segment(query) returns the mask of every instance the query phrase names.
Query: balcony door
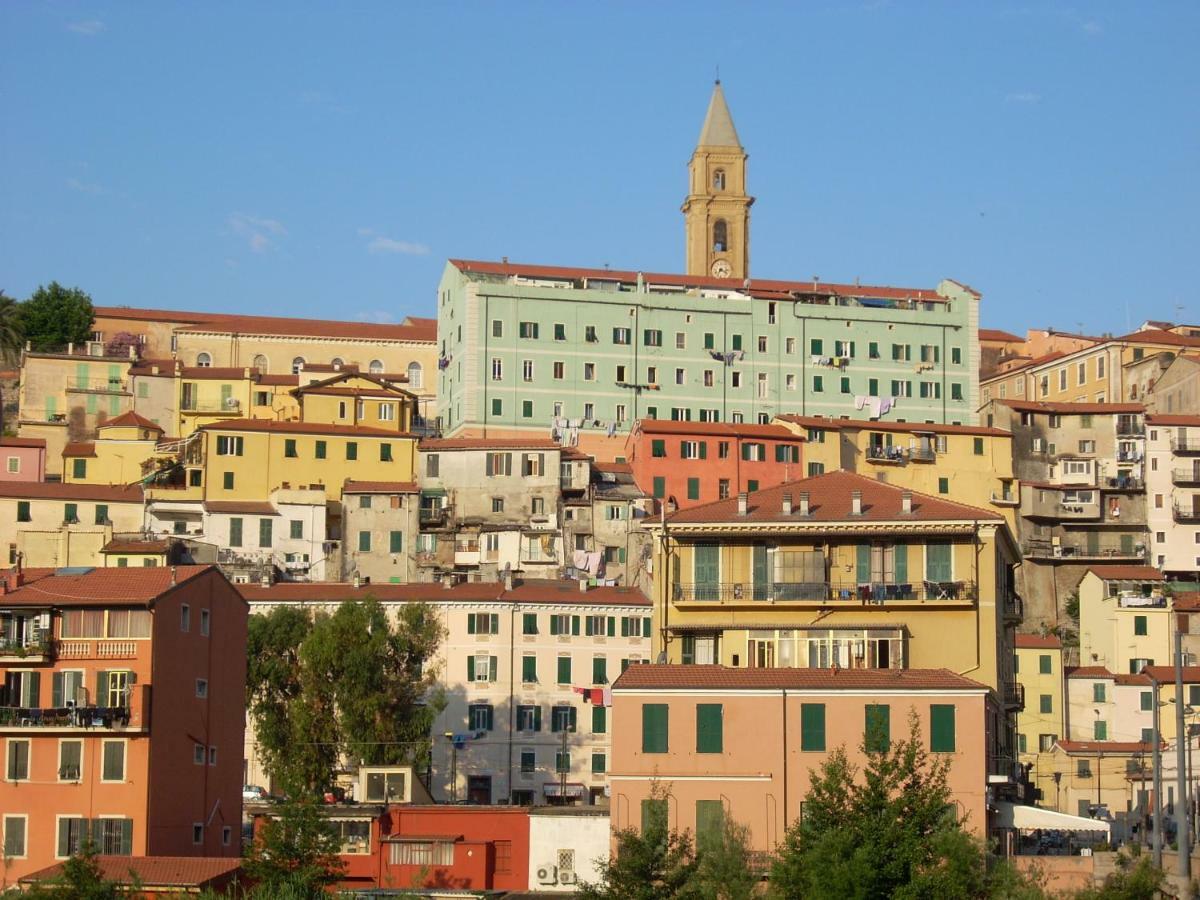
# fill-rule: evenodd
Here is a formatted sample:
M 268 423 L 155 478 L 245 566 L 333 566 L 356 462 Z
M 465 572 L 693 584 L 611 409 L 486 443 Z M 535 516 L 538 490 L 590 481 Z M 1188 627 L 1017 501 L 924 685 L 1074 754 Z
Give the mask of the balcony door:
M 697 600 L 715 600 L 719 598 L 719 547 L 715 544 L 696 544 L 693 551 L 695 596 Z

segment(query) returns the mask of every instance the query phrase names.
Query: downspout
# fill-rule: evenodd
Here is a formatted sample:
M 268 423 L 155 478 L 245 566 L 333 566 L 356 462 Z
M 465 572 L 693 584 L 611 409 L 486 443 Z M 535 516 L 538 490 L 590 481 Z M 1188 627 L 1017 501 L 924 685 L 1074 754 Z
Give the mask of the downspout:
M 482 418 L 483 424 L 483 437 L 487 438 L 488 394 L 488 388 L 491 377 L 488 342 L 490 337 L 490 294 L 485 294 L 484 309 L 484 315 L 483 370 L 483 414 Z M 518 328 L 520 327 L 518 318 Z
M 507 740 L 507 747 L 508 763 L 506 781 L 508 802 L 512 803 L 513 739 L 515 710 L 514 703 L 515 649 L 515 620 L 517 603 L 513 601 L 510 607 L 510 662 L 508 710 L 509 718 Z
M 782 768 L 783 772 L 783 785 L 782 789 L 783 799 L 783 826 L 785 833 L 789 825 L 788 820 L 789 814 L 788 785 L 788 754 L 787 733 L 788 727 L 787 704 L 787 690 L 785 687 L 782 691 L 781 704 L 781 719 L 783 754 Z

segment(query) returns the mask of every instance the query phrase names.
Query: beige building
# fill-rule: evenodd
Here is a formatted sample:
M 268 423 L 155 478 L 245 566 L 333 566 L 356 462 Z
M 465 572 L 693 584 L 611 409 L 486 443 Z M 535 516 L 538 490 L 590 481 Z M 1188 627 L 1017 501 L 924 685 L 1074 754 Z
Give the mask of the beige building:
M 1050 755 L 1057 741 L 1066 735 L 1063 658 L 1063 649 L 1060 639 L 1052 635 L 1017 634 L 1015 641 L 1016 662 L 1015 674 L 1020 690 L 1022 703 L 1017 716 L 1018 761 L 1030 767 L 1030 781 L 1040 792 L 1043 806 L 1053 797 L 1048 791 L 1053 785 Z
M 347 481 L 342 488 L 341 549 L 341 581 L 360 580 L 373 583 L 406 583 L 419 581 L 416 559 L 416 539 L 419 532 L 419 490 L 415 482 L 381 482 Z
M 1085 667 L 1102 667 L 1114 673 L 1137 674 L 1144 666 L 1169 662 L 1173 636 L 1171 600 L 1166 591 L 1162 573 L 1150 566 L 1098 565 L 1089 568 L 1079 584 L 1079 632 L 1080 664 Z
M 102 550 L 116 534 L 141 531 L 144 516 L 142 489 L 137 486 L 19 482 L 0 483 L 0 544 L 7 546 L 9 564 L 19 561 L 28 567 L 104 566 Z
M 564 780 L 569 803 L 608 805 L 611 727 L 609 686 L 628 665 L 650 662 L 650 604 L 641 592 L 625 588 L 582 589 L 573 582 L 514 579 L 509 586 L 501 582 L 466 582 L 439 584 L 309 584 L 239 585 L 255 614 L 284 603 L 328 611 L 344 600 L 370 596 L 389 607 L 423 601 L 435 606 L 447 631 L 436 659 L 448 703 L 434 725 L 432 793 L 437 801 L 468 800 L 475 803 L 537 805 L 560 799 Z M 252 783 L 268 784 L 248 736 L 248 777 Z
M 1146 470 L 1147 518 L 1152 561 L 1160 569 L 1189 581 L 1195 579 L 1200 567 L 1200 415 L 1147 415 Z
M 1155 379 L 1145 384 L 1140 396 L 1150 414 L 1195 416 L 1200 413 L 1200 352 L 1183 352 L 1171 357 L 1168 365 L 1160 371 L 1160 365 L 1150 370 Z M 1160 354 L 1155 360 L 1160 362 L 1168 354 Z

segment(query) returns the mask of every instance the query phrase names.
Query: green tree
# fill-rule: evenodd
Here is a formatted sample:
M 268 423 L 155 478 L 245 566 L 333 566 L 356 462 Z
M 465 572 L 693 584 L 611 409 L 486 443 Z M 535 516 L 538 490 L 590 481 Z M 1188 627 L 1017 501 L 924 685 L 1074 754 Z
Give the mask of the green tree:
M 320 614 L 312 618 L 303 610 L 279 606 L 266 616 L 251 616 L 248 639 L 247 702 L 266 771 L 291 794 L 318 792 L 329 786 L 338 760 L 345 757 L 371 764 L 422 764 L 428 759 L 430 727 L 444 705 L 433 660 L 444 631 L 433 609 L 425 603 L 405 604 L 390 623 L 387 611 L 373 598 L 343 602 L 332 615 Z
M 272 816 L 265 819 L 246 858 L 244 869 L 247 878 L 257 885 L 250 896 L 306 900 L 326 897 L 326 887 L 340 879 L 345 868 L 339 856 L 340 844 L 315 799 L 310 796 L 286 800 L 273 810 Z
M 27 301 L 19 305 L 17 318 L 21 340 L 30 342 L 33 350 L 52 350 L 64 347 L 67 343 L 82 343 L 90 337 L 94 320 L 94 310 L 90 296 L 79 288 L 66 288 L 53 281 L 47 286 L 40 286 Z
M 57 876 L 33 885 L 20 896 L 37 900 L 118 900 L 136 900 L 141 896 L 137 879 L 132 876 L 125 885 L 104 878 L 93 846 L 90 841 L 85 843 L 80 852 L 68 858 Z
M 725 816 L 721 833 L 715 839 L 697 840 L 697 866 L 692 882 L 695 888 L 695 896 L 701 900 L 750 900 L 754 896 L 760 879 L 756 873 L 749 847 L 749 829 L 744 825 Z
M 921 742 L 919 724 L 915 712 L 909 715 L 909 736 L 882 749 L 869 749 L 874 742 L 865 740 L 861 748 L 867 760 L 861 772 L 850 763 L 843 747 L 834 751 L 818 771 L 811 772 L 811 791 L 805 799 L 803 815 L 788 831 L 772 871 L 772 895 L 781 898 L 857 898 L 875 900 L 886 898 L 963 898 L 991 896 L 993 885 L 1006 884 L 1014 896 L 1039 896 L 1039 888 L 1013 870 L 1002 868 L 990 870 L 983 842 L 965 832 L 954 814 L 947 780 L 949 759 L 930 755 Z
M 11 362 L 16 359 L 22 346 L 22 333 L 19 319 L 20 313 L 20 306 L 15 299 L 6 295 L 4 291 L 0 289 L 0 357 L 6 362 Z
M 1116 857 L 1116 869 L 1106 877 L 1102 885 L 1081 890 L 1075 894 L 1075 900 L 1154 900 L 1160 896 L 1160 889 L 1164 887 L 1165 875 L 1162 869 L 1154 866 L 1152 857 L 1136 852 L 1132 856 L 1122 852 Z

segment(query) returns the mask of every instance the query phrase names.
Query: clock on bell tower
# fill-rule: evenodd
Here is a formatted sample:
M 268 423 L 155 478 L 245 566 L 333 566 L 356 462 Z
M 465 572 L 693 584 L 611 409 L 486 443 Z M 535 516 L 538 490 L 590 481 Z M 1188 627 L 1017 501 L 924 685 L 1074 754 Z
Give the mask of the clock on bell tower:
M 749 210 L 755 199 L 747 195 L 745 182 L 747 155 L 739 142 L 719 79 L 715 85 L 697 146 L 689 163 L 689 193 L 681 208 L 685 218 L 686 274 L 743 279 L 749 276 Z

